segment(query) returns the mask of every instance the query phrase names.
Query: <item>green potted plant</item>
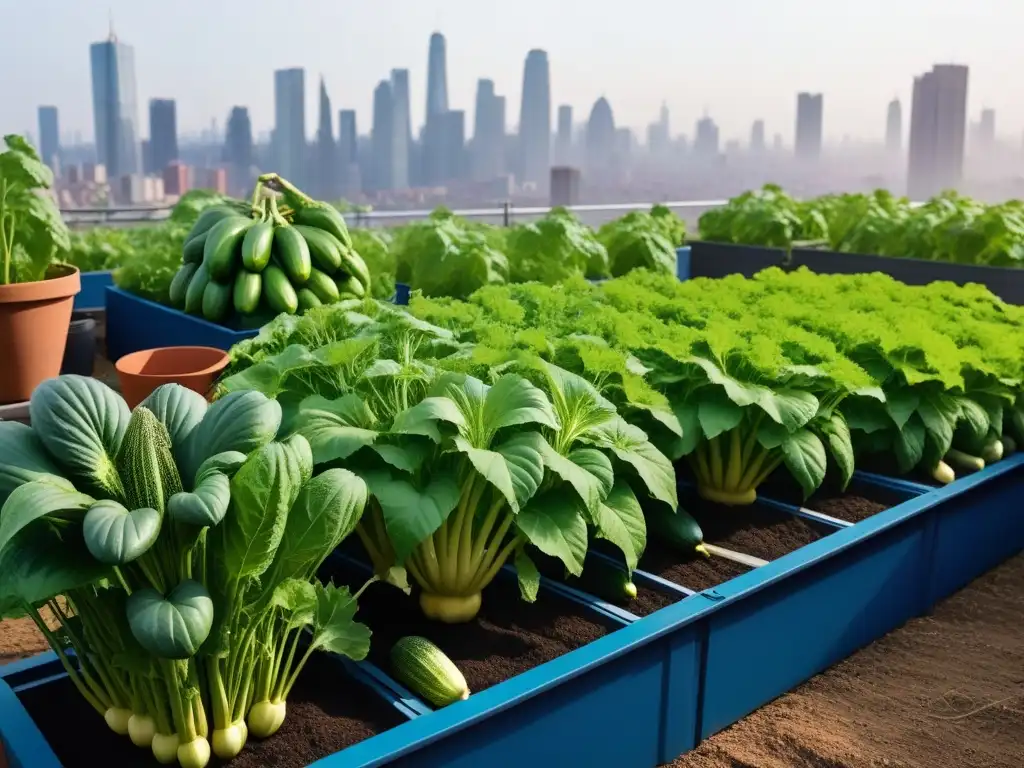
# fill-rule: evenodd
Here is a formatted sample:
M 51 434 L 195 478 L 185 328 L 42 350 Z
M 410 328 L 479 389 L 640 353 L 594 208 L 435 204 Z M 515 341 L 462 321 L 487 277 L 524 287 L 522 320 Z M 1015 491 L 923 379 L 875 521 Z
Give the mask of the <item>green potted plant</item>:
M 40 382 L 60 372 L 75 295 L 80 291 L 80 271 L 72 266 L 54 263 L 59 254 L 66 252 L 70 246 L 68 230 L 49 191 L 54 178 L 32 146 L 20 136 L 8 135 L 3 138 L 7 149 L 0 153 L 0 361 L 0 403 L 25 401 Z

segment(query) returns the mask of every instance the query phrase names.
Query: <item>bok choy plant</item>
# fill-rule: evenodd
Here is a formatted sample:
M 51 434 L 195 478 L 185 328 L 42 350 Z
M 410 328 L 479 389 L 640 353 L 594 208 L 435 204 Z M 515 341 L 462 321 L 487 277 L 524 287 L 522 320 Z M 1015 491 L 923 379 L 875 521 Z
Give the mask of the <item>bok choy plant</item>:
M 249 734 L 262 738 L 276 731 L 285 715 L 285 700 L 312 651 L 322 648 L 358 659 L 368 653 L 369 631 L 353 620 L 357 599 L 344 588 L 318 583 L 313 576 L 324 559 L 357 524 L 368 496 L 364 481 L 340 467 L 314 476 L 311 446 L 300 434 L 278 441 L 281 405 L 258 392 L 233 392 L 210 407 L 202 396 L 177 385 L 163 385 L 131 413 L 120 396 L 94 379 L 65 375 L 39 385 L 30 402 L 31 427 L 0 421 L 0 617 L 30 616 L 53 648 L 75 686 L 114 731 L 151 750 L 159 762 L 202 768 L 213 753 L 225 760 L 239 754 Z M 59 626 L 51 630 L 42 610 L 47 609 Z M 299 643 L 308 628 L 308 645 Z

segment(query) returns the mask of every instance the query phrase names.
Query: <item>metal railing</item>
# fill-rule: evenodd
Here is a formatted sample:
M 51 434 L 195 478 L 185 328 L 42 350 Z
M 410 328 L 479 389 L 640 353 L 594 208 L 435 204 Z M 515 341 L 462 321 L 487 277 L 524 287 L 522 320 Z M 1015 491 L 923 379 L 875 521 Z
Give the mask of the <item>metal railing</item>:
M 567 206 L 571 211 L 587 224 L 597 226 L 632 211 L 649 210 L 654 204 L 659 204 L 677 212 L 689 224 L 694 225 L 701 212 L 727 204 L 727 200 L 713 200 L 623 203 Z M 62 209 L 61 213 L 68 225 L 73 227 L 104 226 L 128 226 L 162 221 L 169 217 L 173 206 L 148 206 L 142 207 L 80 208 Z M 551 210 L 549 206 L 518 206 L 505 201 L 499 207 L 454 209 L 453 213 L 464 218 L 484 221 L 488 223 L 504 226 L 541 217 Z M 344 213 L 345 218 L 351 225 L 359 227 L 395 226 L 426 218 L 432 213 L 431 209 L 410 210 L 377 210 Z

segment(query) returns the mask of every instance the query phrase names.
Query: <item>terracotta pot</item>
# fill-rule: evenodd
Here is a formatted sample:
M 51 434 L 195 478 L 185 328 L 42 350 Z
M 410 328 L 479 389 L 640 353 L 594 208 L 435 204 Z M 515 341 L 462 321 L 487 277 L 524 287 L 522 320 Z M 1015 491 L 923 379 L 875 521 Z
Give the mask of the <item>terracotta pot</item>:
M 79 269 L 66 265 L 52 266 L 46 279 L 35 282 L 0 285 L 0 403 L 27 401 L 35 387 L 44 380 L 59 375 L 64 353 L 75 295 L 79 293 L 81 286 Z
M 120 358 L 115 364 L 123 396 L 129 407 L 133 408 L 160 386 L 167 383 L 177 383 L 207 397 L 220 372 L 225 368 L 229 360 L 228 354 L 222 350 L 210 347 L 190 346 L 179 346 L 138 351 Z

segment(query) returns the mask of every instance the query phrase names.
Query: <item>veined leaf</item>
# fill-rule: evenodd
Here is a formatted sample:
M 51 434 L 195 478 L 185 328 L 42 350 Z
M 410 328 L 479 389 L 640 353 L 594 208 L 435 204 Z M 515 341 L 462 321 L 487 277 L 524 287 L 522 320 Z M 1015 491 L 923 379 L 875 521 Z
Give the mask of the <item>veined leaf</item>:
M 595 515 L 601 502 L 610 490 L 614 478 L 614 474 L 610 460 L 601 451 L 591 448 L 581 448 L 574 451 L 567 457 L 560 454 L 543 439 L 539 449 L 545 466 L 565 481 L 571 484 L 578 494 L 591 515 Z
M 703 433 L 709 440 L 738 426 L 743 417 L 743 409 L 732 401 L 725 393 L 723 389 L 716 387 L 706 387 L 698 396 L 697 412 L 700 426 Z
M 316 464 L 323 464 L 338 460 L 346 459 L 362 448 L 373 444 L 379 436 L 374 423 L 373 415 L 359 396 L 355 394 L 348 394 L 336 400 L 329 400 L 317 395 L 311 396 L 302 401 L 293 427 L 308 440 Z
M 172 383 L 160 386 L 149 395 L 140 405 L 149 409 L 166 428 L 176 457 L 183 451 L 187 439 L 191 433 L 202 420 L 208 408 L 207 398 L 194 391 L 178 384 Z
M 636 471 L 653 497 L 668 504 L 674 508 L 678 503 L 674 470 L 669 460 L 651 444 L 642 430 L 627 423 L 619 416 L 605 424 L 592 430 L 585 435 L 583 440 L 599 447 L 610 449 L 618 459 L 630 465 Z
M 842 414 L 837 411 L 832 413 L 830 417 L 822 423 L 821 430 L 825 437 L 830 451 L 842 475 L 842 488 L 846 488 L 852 478 L 854 470 L 854 454 L 850 431 Z
M 551 401 L 559 426 L 559 440 L 566 445 L 572 445 L 588 431 L 605 423 L 616 415 L 615 407 L 589 382 L 577 375 L 549 363 L 541 362 L 538 364 L 548 380 Z
M 47 453 L 32 428 L 19 422 L 7 421 L 0 421 L 0 507 L 2 507 L 8 496 L 13 490 L 24 484 L 46 476 L 60 476 L 61 471 Z
M 809 497 L 820 485 L 825 475 L 827 460 L 825 449 L 820 439 L 810 430 L 804 429 L 792 434 L 781 446 L 785 464 L 803 490 L 805 498 Z
M 609 495 L 599 506 L 595 521 L 598 537 L 607 540 L 619 548 L 623 553 L 626 564 L 630 571 L 636 568 L 638 561 L 646 546 L 646 524 L 642 509 L 631 489 L 624 481 L 618 481 Z
M 365 658 L 369 651 L 371 631 L 364 625 L 353 620 L 358 607 L 356 601 L 345 587 L 338 587 L 332 584 L 324 585 L 316 583 L 316 607 L 313 620 L 312 647 L 319 648 L 359 661 Z
M 11 493 L 3 507 L 0 517 L 0 554 L 6 549 L 20 532 L 37 521 L 48 516 L 72 519 L 80 522 L 84 517 L 86 511 L 96 500 L 87 495 L 77 492 L 72 484 L 63 478 L 56 476 L 43 476 L 38 479 L 18 487 Z
M 425 398 L 415 405 L 397 414 L 391 426 L 391 432 L 399 434 L 408 434 L 425 436 L 436 442 L 440 442 L 441 435 L 436 422 L 446 422 L 454 425 L 458 428 L 465 428 L 466 423 L 463 415 L 456 404 L 447 397 L 437 396 Z
M 585 510 L 577 496 L 567 490 L 557 489 L 535 497 L 516 516 L 516 525 L 529 541 L 543 553 L 561 560 L 570 574 L 578 576 L 582 571 L 587 549 L 587 527 L 583 514 Z
M 396 476 L 386 471 L 365 472 L 364 478 L 372 495 L 377 499 L 383 513 L 389 537 L 399 563 L 403 562 L 417 545 L 438 530 L 459 502 L 460 490 L 456 477 L 447 473 L 435 474 L 424 486 L 419 487 L 410 480 Z
M 893 447 L 899 470 L 904 473 L 911 471 L 922 460 L 925 448 L 926 436 L 925 427 L 919 415 L 915 413 L 904 425 L 902 429 L 897 432 Z
M 920 397 L 915 391 L 907 387 L 893 388 L 885 399 L 887 411 L 898 429 L 902 429 L 920 404 Z
M 521 598 L 527 602 L 535 602 L 539 589 L 541 576 L 538 569 L 524 549 L 520 547 L 516 552 L 514 562 L 517 574 Z

